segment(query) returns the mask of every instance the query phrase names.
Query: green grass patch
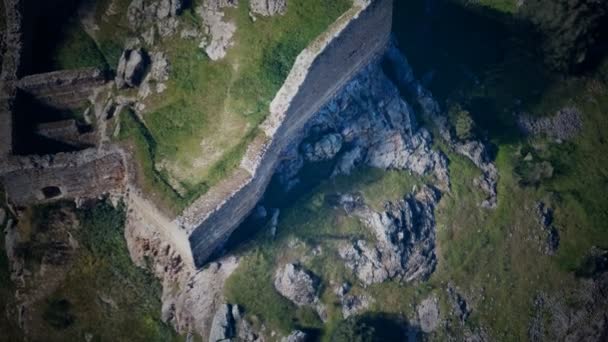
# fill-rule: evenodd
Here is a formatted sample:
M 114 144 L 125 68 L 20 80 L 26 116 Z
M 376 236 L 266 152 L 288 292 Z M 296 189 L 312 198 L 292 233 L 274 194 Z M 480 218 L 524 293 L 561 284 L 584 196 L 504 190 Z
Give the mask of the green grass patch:
M 161 301 L 160 303 L 161 287 L 158 281 L 148 272 L 135 266 L 131 260 L 124 237 L 125 212 L 122 205 L 116 209 L 106 202 L 99 202 L 93 206 L 75 210 L 80 223 L 77 231 L 71 232 L 79 244 L 66 277 L 50 297 L 40 301 L 35 312 L 39 312 L 44 323 L 36 327 L 36 333 L 50 341 L 78 340 L 90 334 L 93 341 L 174 341 L 180 339 L 169 326 L 160 321 Z M 34 230 L 41 229 L 52 212 L 59 209 L 63 204 L 57 206 L 44 207 L 38 218 L 33 220 Z
M 51 65 L 54 70 L 74 69 L 88 67 L 97 67 L 103 69 L 109 68 L 104 57 L 104 56 L 97 46 L 95 42 L 84 30 L 81 24 L 78 20 L 70 20 L 65 26 L 61 35 L 62 37 L 51 54 Z

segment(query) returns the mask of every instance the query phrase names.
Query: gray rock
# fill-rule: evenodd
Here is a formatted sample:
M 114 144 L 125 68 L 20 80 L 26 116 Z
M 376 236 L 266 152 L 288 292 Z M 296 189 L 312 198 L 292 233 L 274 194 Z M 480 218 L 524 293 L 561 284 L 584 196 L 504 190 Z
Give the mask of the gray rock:
M 421 302 L 417 307 L 417 312 L 421 330 L 426 333 L 430 333 L 437 329 L 440 322 L 440 318 L 438 301 L 436 297 L 429 297 Z
M 304 156 L 306 161 L 313 162 L 317 162 L 322 161 L 329 160 L 333 158 L 338 154 L 342 147 L 343 140 L 340 134 L 330 134 L 323 137 L 313 144 L 304 144 L 302 148 Z
M 120 58 L 115 81 L 118 88 L 131 87 L 135 87 L 139 85 L 143 78 L 146 66 L 146 58 L 143 51 L 141 49 L 133 50 L 128 49 L 123 52 Z
M 287 0 L 250 0 L 250 9 L 251 13 L 266 16 L 282 15 L 286 13 L 287 9 Z
M 202 19 L 208 33 L 209 38 L 202 41 L 199 47 L 203 49 L 211 60 L 216 61 L 223 59 L 227 53 L 227 51 L 233 44 L 232 38 L 236 30 L 236 25 L 231 21 L 225 21 L 222 9 L 226 7 L 234 7 L 238 5 L 238 1 L 234 0 L 210 0 L 204 2 L 201 6 L 197 7 L 196 12 Z
M 292 332 L 288 336 L 281 339 L 281 342 L 305 342 L 307 339 L 307 335 L 303 332 L 299 330 L 296 330 Z
M 156 15 L 158 19 L 164 19 L 170 16 L 177 16 L 181 12 L 182 6 L 182 0 L 159 0 Z
M 213 321 L 211 328 L 209 337 L 209 341 L 212 342 L 225 341 L 235 337 L 235 322 L 234 318 L 232 314 L 232 309 L 231 305 L 227 304 L 222 304 L 219 308 L 214 316 Z
M 290 264 L 286 264 L 286 265 L 278 269 L 275 274 L 274 285 L 275 288 L 280 294 L 299 306 L 306 305 L 312 305 L 318 303 L 317 291 L 320 284 L 319 278 L 310 272 L 303 269 L 300 265 Z
M 376 239 L 374 246 L 363 240 L 343 245 L 339 248 L 340 257 L 345 260 L 346 266 L 353 270 L 365 286 L 391 279 L 395 279 L 406 282 L 427 279 L 434 270 L 436 265 L 435 246 L 435 229 L 434 208 L 439 199 L 439 194 L 431 188 L 425 187 L 413 195 L 409 195 L 403 200 L 397 203 L 387 203 L 385 212 L 379 213 L 362 203 L 361 199 L 354 196 L 342 196 L 339 203 L 349 215 L 353 215 L 361 219 L 364 224 L 371 229 Z

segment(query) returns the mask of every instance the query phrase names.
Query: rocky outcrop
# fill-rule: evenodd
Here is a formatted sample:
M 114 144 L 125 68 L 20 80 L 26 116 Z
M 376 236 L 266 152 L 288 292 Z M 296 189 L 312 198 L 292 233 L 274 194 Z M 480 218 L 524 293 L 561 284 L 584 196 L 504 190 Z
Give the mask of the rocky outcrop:
M 583 125 L 580 111 L 574 107 L 564 107 L 552 116 L 546 117 L 538 117 L 536 118 L 526 114 L 519 115 L 517 123 L 520 129 L 524 134 L 531 135 L 545 135 L 553 139 L 562 140 L 569 140 L 576 136 L 582 129 Z
M 287 0 L 250 0 L 250 10 L 252 14 L 258 14 L 263 16 L 267 16 L 282 15 L 286 13 L 287 9 Z
M 226 7 L 235 7 L 239 4 L 237 0 L 205 0 L 201 6 L 197 7 L 196 12 L 202 19 L 208 33 L 208 37 L 201 42 L 199 46 L 204 49 L 209 58 L 214 61 L 220 60 L 226 56 L 227 51 L 233 44 L 232 38 L 236 30 L 236 26 L 234 22 L 230 21 L 225 21 L 222 9 Z
M 356 167 L 362 165 L 385 169 L 407 170 L 418 175 L 433 175 L 436 179 L 439 187 L 446 190 L 449 186 L 449 179 L 447 167 L 447 158 L 440 152 L 432 149 L 432 137 L 426 129 L 418 127 L 411 107 L 401 99 L 399 92 L 378 65 L 371 65 L 345 87 L 343 91 L 317 114 L 308 125 L 306 132 L 307 137 L 301 147 L 299 154 L 296 149 L 286 152 L 277 173 L 285 191 L 289 191 L 298 182 L 297 173 L 305 164 L 334 159 L 336 165 L 332 175 L 348 174 Z
M 434 208 L 439 199 L 437 191 L 425 186 L 415 194 L 408 195 L 405 199 L 397 203 L 386 203 L 386 212 L 376 212 L 362 202 L 361 197 L 350 195 L 344 195 L 339 199 L 339 203 L 349 215 L 357 216 L 372 232 L 376 240 L 374 244 L 363 240 L 341 245 L 339 251 L 340 256 L 365 286 L 393 279 L 406 282 L 427 279 L 434 270 L 437 263 L 435 253 L 435 229 Z
M 127 87 L 138 87 L 144 77 L 145 70 L 147 65 L 147 57 L 144 52 L 140 49 L 131 50 L 127 49 L 121 55 L 117 68 L 115 81 L 117 86 L 119 89 Z
M 298 306 L 309 305 L 315 305 L 318 301 L 317 293 L 320 283 L 320 279 L 315 275 L 304 269 L 300 265 L 292 264 L 287 264 L 279 268 L 275 274 L 274 283 L 275 290 Z
M 430 333 L 436 330 L 440 324 L 440 318 L 438 298 L 434 297 L 430 297 L 425 299 L 418 305 L 416 309 L 418 317 L 420 328 L 424 333 Z

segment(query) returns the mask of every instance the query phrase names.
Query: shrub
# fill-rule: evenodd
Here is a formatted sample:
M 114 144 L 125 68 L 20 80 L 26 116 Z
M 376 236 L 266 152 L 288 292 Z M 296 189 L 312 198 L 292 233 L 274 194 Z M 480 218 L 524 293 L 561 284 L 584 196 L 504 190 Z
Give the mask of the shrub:
M 475 129 L 475 123 L 469 111 L 462 109 L 460 105 L 455 105 L 449 110 L 449 115 L 456 134 L 459 140 L 468 140 L 473 138 Z

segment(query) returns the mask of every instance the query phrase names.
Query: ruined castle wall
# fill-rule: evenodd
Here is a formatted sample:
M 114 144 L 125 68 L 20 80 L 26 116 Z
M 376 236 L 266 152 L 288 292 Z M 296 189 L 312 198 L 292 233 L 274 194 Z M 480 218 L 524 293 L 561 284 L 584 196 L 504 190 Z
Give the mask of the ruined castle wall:
M 121 154 L 115 151 L 99 151 L 91 149 L 73 153 L 60 153 L 55 155 L 18 157 L 14 157 L 4 163 L 0 167 L 0 177 L 10 200 L 15 206 L 23 206 L 35 203 L 42 203 L 54 200 L 61 199 L 93 198 L 108 193 L 119 193 L 124 190 L 126 171 Z
M 280 155 L 284 148 L 298 137 L 303 127 L 320 108 L 347 82 L 362 68 L 383 52 L 387 46 L 391 31 L 392 15 L 392 0 L 373 0 L 369 2 L 356 0 L 354 7 L 336 22 L 332 28 L 300 54 L 285 83 L 271 104 L 271 113 L 262 126 L 265 137 L 260 137 L 250 147 L 241 165 L 240 174 L 245 169 L 251 176 L 243 178 L 227 197 L 217 202 L 204 196 L 185 212 L 178 221 L 187 229 L 191 229 L 190 241 L 196 266 L 201 267 L 217 248 L 221 246 L 257 203 L 265 190 L 279 161 Z M 212 189 L 211 195 L 221 198 L 215 194 Z
M 42 104 L 57 108 L 64 108 L 77 109 L 81 107 L 93 93 L 93 90 L 103 85 L 106 81 L 106 76 L 103 71 L 96 68 L 85 68 L 81 69 L 65 70 L 27 76 L 19 80 L 18 84 L 18 88 L 27 93 L 33 97 Z
M 13 122 L 12 117 L 13 109 L 16 92 L 14 81 L 18 78 L 21 60 L 23 34 L 22 30 L 23 22 L 21 4 L 19 0 L 0 0 L 4 2 L 5 13 L 0 14 L 5 16 L 5 21 L 6 25 L 4 35 L 5 50 L 3 51 L 2 62 L 2 67 L 0 77 L 0 162 L 9 157 L 12 153 Z

